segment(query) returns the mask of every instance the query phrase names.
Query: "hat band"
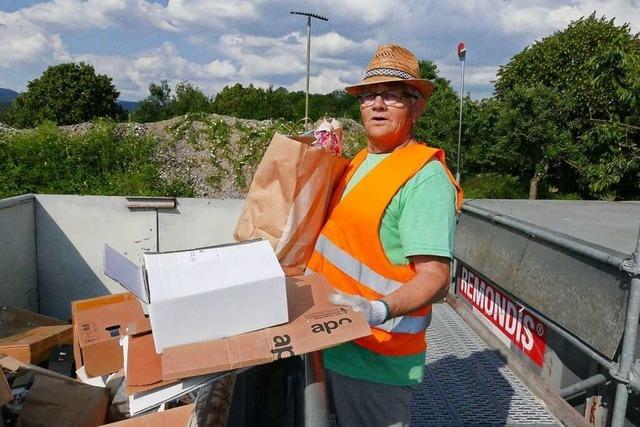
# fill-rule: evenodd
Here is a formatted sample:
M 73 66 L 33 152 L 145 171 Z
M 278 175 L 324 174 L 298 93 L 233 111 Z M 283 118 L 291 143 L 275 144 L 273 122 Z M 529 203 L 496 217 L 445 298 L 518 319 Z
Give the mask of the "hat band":
M 402 79 L 408 80 L 415 79 L 413 75 L 398 69 L 390 68 L 375 68 L 367 71 L 364 76 L 362 80 L 375 76 L 387 76 L 398 77 Z

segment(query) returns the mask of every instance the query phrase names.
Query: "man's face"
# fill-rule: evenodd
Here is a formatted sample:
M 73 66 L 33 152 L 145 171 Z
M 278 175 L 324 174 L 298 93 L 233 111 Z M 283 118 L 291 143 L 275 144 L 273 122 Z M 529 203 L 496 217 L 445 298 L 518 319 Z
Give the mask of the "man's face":
M 424 100 L 410 93 L 406 85 L 401 83 L 372 85 L 363 90 L 359 95 L 361 116 L 369 141 L 377 148 L 384 152 L 392 150 L 410 138 L 414 123 L 421 114 L 424 107 Z

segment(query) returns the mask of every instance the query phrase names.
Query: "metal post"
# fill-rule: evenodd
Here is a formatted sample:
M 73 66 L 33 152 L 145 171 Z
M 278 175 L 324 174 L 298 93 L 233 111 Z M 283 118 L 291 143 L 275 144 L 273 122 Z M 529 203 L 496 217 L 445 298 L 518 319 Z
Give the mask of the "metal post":
M 311 18 L 312 17 L 308 16 L 307 21 L 307 57 L 306 84 L 305 107 L 305 131 L 309 129 L 308 127 L 309 115 L 308 109 L 309 107 L 308 100 L 309 102 L 309 92 L 310 70 L 310 46 L 311 24 Z
M 640 231 L 639 229 L 637 242 L 633 258 L 633 263 L 627 270 L 631 275 L 631 283 L 628 300 L 627 313 L 623 338 L 622 350 L 619 361 L 619 368 L 615 376 L 619 381 L 616 388 L 616 393 L 612 418 L 612 427 L 622 427 L 624 424 L 628 400 L 629 389 L 627 383 L 634 359 L 635 346 L 638 327 L 638 323 L 640 316 Z
M 328 393 L 321 351 L 317 351 L 304 355 L 305 373 L 304 406 L 305 422 L 304 420 L 305 427 L 329 427 L 329 414 Z
M 461 82 L 460 97 L 459 120 L 458 145 L 457 150 L 456 175 L 456 180 L 459 184 L 460 180 L 460 162 L 461 140 L 463 113 L 464 82 L 465 78 L 465 70 L 466 48 L 463 42 L 458 45 L 458 55 L 461 62 Z
M 325 21 L 329 19 L 323 16 L 307 12 L 291 11 L 289 14 L 302 15 L 307 17 L 307 53 L 306 76 L 306 81 L 305 104 L 305 114 L 304 121 L 305 131 L 310 130 L 308 129 L 309 119 L 309 98 L 310 76 L 310 46 L 311 24 L 311 18 L 314 18 Z

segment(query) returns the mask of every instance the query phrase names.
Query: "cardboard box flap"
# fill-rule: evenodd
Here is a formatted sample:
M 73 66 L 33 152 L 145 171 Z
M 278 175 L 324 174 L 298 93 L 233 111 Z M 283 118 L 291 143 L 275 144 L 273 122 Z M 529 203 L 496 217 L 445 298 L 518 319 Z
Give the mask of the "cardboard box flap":
M 315 274 L 306 276 L 287 279 L 287 295 L 291 319 L 289 323 L 227 338 L 199 343 L 166 348 L 161 356 L 163 379 L 168 380 L 182 378 L 261 364 L 326 348 L 372 334 L 371 330 L 363 315 L 346 307 L 331 305 L 328 300 L 328 294 L 334 291 L 324 276 Z
M 127 363 L 125 375 L 127 386 L 144 386 L 162 382 L 162 371 L 160 355 L 156 353 L 153 340 L 152 333 L 140 336 L 134 337 L 130 337 L 127 348 L 128 353 L 126 357 Z
M 103 268 L 106 275 L 119 283 L 134 294 L 142 301 L 148 304 L 150 301 L 148 288 L 145 279 L 143 269 L 123 255 L 105 243 L 104 250 Z
M 152 335 L 148 333 L 144 335 L 125 337 L 121 342 L 124 354 L 125 377 L 125 392 L 126 396 L 136 395 L 174 384 L 178 381 L 163 381 L 162 376 L 160 355 L 156 354 Z

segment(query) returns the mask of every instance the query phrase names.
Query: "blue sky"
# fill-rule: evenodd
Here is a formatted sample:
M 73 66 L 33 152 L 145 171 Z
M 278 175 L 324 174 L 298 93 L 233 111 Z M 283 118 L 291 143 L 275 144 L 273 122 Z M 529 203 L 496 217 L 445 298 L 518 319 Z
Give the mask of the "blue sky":
M 38 77 L 47 66 L 63 62 L 84 61 L 93 64 L 98 72 L 110 75 L 124 100 L 137 100 L 146 97 L 149 83 L 167 79 L 172 85 L 182 80 L 189 80 L 212 96 L 227 84 L 241 83 L 262 86 L 282 86 L 292 90 L 304 90 L 306 51 L 306 18 L 289 14 L 290 9 L 310 11 L 329 17 L 328 23 L 314 20 L 312 24 L 312 42 L 311 93 L 327 93 L 360 80 L 370 57 L 378 44 L 393 42 L 406 46 L 419 57 L 434 60 L 442 74 L 458 89 L 460 80 L 460 65 L 454 50 L 458 42 L 465 41 L 468 47 L 465 89 L 475 99 L 491 96 L 497 67 L 536 40 L 566 27 L 571 21 L 592 13 L 616 19 L 617 24 L 628 22 L 634 32 L 640 31 L 640 0 L 483 0 L 405 0 L 324 0 L 302 1 L 280 0 L 160 0 L 0 0 L 0 87 L 23 91 L 28 81 Z

